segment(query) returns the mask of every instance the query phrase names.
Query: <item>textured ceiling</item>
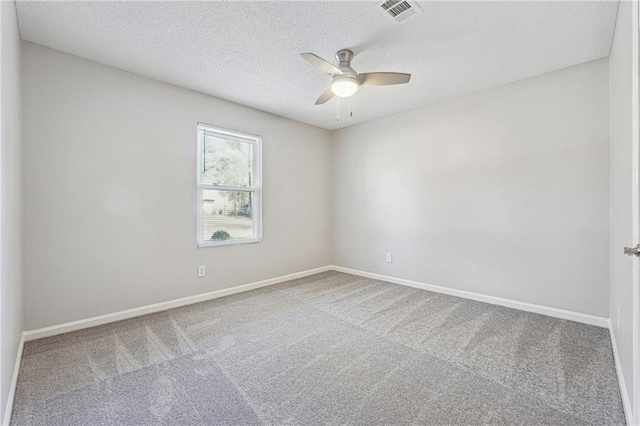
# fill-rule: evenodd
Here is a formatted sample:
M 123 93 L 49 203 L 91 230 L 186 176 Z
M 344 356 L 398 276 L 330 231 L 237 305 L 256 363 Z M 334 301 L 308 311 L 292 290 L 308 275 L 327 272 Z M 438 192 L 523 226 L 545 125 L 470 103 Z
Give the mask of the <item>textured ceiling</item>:
M 384 18 L 369 1 L 343 2 L 129 2 L 38 2 L 19 0 L 17 4 L 21 36 L 25 40 L 146 76 L 328 129 L 339 128 L 606 56 L 610 51 L 618 2 L 419 2 L 425 12 L 398 26 Z M 341 120 L 336 121 L 337 99 L 316 107 L 313 102 L 328 85 L 329 77 L 319 73 L 299 56 L 299 52 L 313 52 L 329 60 L 340 48 L 351 48 L 356 54 L 352 64 L 358 72 L 389 71 L 413 73 L 411 82 L 406 86 L 362 87 L 350 101 L 340 100 Z M 349 106 L 353 111 L 353 118 L 347 115 Z

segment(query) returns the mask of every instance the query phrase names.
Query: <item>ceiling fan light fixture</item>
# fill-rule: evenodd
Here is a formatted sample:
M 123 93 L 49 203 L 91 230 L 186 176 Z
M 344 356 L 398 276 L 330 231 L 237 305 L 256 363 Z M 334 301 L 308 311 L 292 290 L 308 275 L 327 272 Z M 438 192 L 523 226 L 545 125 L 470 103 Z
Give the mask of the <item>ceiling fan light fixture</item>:
M 332 81 L 331 86 L 331 90 L 336 96 L 341 97 L 349 97 L 356 93 L 358 89 L 359 85 L 359 81 L 357 79 L 350 77 L 337 77 Z

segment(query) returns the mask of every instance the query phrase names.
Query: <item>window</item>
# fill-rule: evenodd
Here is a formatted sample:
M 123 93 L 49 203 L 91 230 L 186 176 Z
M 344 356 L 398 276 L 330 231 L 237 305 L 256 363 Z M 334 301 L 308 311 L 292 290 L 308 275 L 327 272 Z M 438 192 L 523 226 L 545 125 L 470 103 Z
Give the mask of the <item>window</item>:
M 262 237 L 261 228 L 261 137 L 226 130 L 202 124 L 198 124 L 198 247 L 203 247 L 260 242 Z

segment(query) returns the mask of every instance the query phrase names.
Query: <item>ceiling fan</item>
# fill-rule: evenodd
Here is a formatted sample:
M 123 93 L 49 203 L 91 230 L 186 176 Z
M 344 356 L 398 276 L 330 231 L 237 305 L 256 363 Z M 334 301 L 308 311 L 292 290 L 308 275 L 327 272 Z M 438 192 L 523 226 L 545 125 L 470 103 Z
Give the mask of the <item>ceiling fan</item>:
M 334 96 L 343 97 L 347 97 L 351 96 L 358 90 L 359 86 L 379 86 L 401 84 L 405 84 L 409 82 L 411 74 L 387 72 L 378 72 L 358 74 L 351 66 L 351 61 L 354 55 L 352 51 L 347 49 L 341 49 L 336 54 L 336 59 L 338 67 L 312 53 L 302 53 L 301 56 L 308 62 L 322 72 L 332 76 L 331 85 L 316 101 L 315 105 L 324 104 Z

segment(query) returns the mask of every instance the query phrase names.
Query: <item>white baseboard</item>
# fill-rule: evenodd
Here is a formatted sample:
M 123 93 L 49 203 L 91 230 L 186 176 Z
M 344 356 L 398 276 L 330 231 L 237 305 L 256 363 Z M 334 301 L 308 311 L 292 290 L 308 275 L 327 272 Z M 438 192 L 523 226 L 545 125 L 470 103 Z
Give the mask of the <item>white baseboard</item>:
M 114 322 L 178 307 L 231 295 L 327 271 L 332 270 L 417 288 L 483 302 L 574 321 L 609 328 L 609 320 L 606 318 L 554 308 L 506 299 L 414 281 L 332 265 L 322 267 L 308 270 L 247 284 L 165 302 L 140 307 L 84 319 L 24 332 L 24 340 L 29 341 Z
M 627 423 L 627 425 L 634 425 L 632 411 L 629 398 L 626 387 L 618 352 L 617 345 L 612 325 L 610 320 L 608 325 L 611 341 L 614 360 L 616 372 L 617 374 L 624 411 Z
M 24 331 L 24 340 L 29 341 L 105 324 L 183 306 L 244 292 L 284 282 L 331 270 L 331 265 L 317 268 L 277 277 L 265 280 L 229 288 L 201 294 L 131 309 L 84 319 L 28 331 Z
M 25 336 L 23 332 L 20 340 L 15 362 L 8 395 L 6 405 L 4 417 L 2 423 L 3 426 L 9 426 L 12 414 L 15 395 L 17 385 L 18 377 L 22 355 L 25 341 Z
M 332 265 L 333 270 L 350 274 L 417 288 L 435 292 L 478 301 L 544 315 L 597 326 L 605 328 L 609 328 L 609 319 L 605 318 L 566 310 L 523 302 L 492 296 L 460 290 L 404 279 L 373 273 Z

